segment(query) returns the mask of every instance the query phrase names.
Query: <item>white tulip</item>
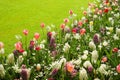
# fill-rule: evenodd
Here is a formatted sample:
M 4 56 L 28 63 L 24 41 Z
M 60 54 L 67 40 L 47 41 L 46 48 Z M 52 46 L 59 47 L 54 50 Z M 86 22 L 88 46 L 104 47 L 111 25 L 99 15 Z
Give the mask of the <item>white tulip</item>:
M 77 34 L 74 34 L 74 38 L 78 40 L 79 38 L 80 40 L 80 36 L 77 32 Z
M 79 72 L 79 79 L 82 80 L 88 80 L 88 78 L 87 71 L 83 68 L 81 68 Z
M 0 64 L 0 76 L 2 79 L 5 75 L 5 71 L 4 68 L 2 64 Z
M 90 61 L 85 61 L 83 64 L 83 65 L 85 68 L 92 67 L 92 65 Z
M 70 38 L 71 34 L 67 33 L 65 36 L 65 40 L 68 40 Z
M 120 28 L 117 28 L 116 31 L 116 33 L 119 37 L 120 35 Z
M 114 39 L 115 40 L 119 40 L 119 38 L 115 33 L 113 37 Z
M 65 43 L 63 50 L 65 52 L 69 51 L 70 47 L 71 46 L 67 43 Z
M 88 50 L 84 50 L 83 53 L 86 55 L 88 55 Z
M 9 64 L 13 64 L 14 62 L 14 54 L 12 53 L 8 55 L 7 62 Z
M 108 46 L 108 42 L 106 41 L 104 41 L 103 44 L 103 46 L 106 46 L 104 47 Z
M 107 67 L 106 64 L 101 64 L 101 65 L 98 69 L 98 71 L 102 74 L 107 75 L 109 73 L 106 71 Z
M 94 80 L 101 80 L 99 78 L 95 78 Z
M 27 51 L 24 51 L 23 54 L 23 56 L 27 56 Z
M 82 61 L 83 60 L 86 60 L 88 56 L 84 54 L 84 55 L 81 56 Z
M 91 59 L 93 63 L 96 63 L 99 56 L 98 53 L 99 52 L 95 50 L 90 54 L 92 54 L 91 58 L 93 59 Z
M 36 69 L 38 72 L 41 68 L 41 65 L 39 64 L 36 65 Z
M 96 49 L 96 46 L 92 40 L 89 44 L 89 47 L 94 50 Z
M 4 54 L 4 48 L 1 48 L 0 50 L 0 54 Z
M 43 49 L 45 48 L 45 45 L 44 44 L 40 44 L 40 48 Z

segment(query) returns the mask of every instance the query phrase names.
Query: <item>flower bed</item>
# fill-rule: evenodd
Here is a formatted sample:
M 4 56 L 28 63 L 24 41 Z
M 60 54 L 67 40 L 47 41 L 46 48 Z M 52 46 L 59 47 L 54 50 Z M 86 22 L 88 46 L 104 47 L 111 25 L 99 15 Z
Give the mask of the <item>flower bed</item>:
M 61 30 L 59 32 L 51 31 L 49 26 L 48 28 L 47 39 L 40 41 L 40 35 L 39 33 L 35 33 L 33 38 L 29 43 L 29 45 L 27 45 L 27 36 L 29 33 L 28 29 L 23 31 L 23 32 L 25 39 L 25 41 L 22 40 L 20 36 L 17 36 L 18 42 L 15 43 L 15 50 L 10 54 L 6 57 L 3 57 L 4 49 L 4 45 L 1 41 L 0 44 L 0 52 L 2 56 L 0 56 L 0 80 L 119 80 L 120 78 L 120 24 L 120 5 L 118 1 L 119 0 L 105 0 L 101 1 L 98 1 L 97 0 L 95 4 L 90 3 L 89 6 L 87 10 L 83 12 L 84 16 L 80 19 L 76 19 L 74 13 L 71 9 L 70 12 L 70 16 L 68 20 L 68 18 L 64 19 L 64 22 L 60 27 Z M 44 23 L 41 24 L 41 29 L 45 27 Z

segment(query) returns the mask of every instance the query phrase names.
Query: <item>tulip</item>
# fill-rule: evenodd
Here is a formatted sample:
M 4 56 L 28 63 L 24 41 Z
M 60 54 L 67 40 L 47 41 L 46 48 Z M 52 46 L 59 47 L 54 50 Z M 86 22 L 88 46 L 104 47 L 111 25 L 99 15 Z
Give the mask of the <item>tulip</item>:
M 84 35 L 86 33 L 86 29 L 82 28 L 84 29 L 80 29 L 80 35 Z
M 41 65 L 39 64 L 37 64 L 36 69 L 38 71 L 40 71 L 41 67 Z
M 99 34 L 95 34 L 93 38 L 94 43 L 96 44 L 100 42 L 100 39 Z
M 8 55 L 7 62 L 9 64 L 13 64 L 14 62 L 14 54 L 12 53 Z
M 46 26 L 44 25 L 46 24 L 42 23 L 39 25 L 43 28 Z
M 81 68 L 79 72 L 79 79 L 82 80 L 88 80 L 88 78 L 87 71 L 83 68 Z
M 37 51 L 39 51 L 41 49 L 40 46 L 36 46 L 35 49 Z
M 77 31 L 76 28 L 73 28 L 72 30 L 72 34 L 73 32 L 74 34 L 78 32 Z
M 0 78 L 3 78 L 5 75 L 5 70 L 3 65 L 1 63 L 0 66 Z
M 116 30 L 116 33 L 119 37 L 120 35 L 120 29 L 118 27 Z
M 99 52 L 95 50 L 90 54 L 92 54 L 91 59 L 92 57 L 92 62 L 95 63 L 96 63 L 99 56 L 98 53 Z
M 81 22 L 80 20 L 78 23 L 78 26 L 82 26 L 83 24 L 82 20 Z
M 56 67 L 55 70 L 54 68 L 50 74 L 53 76 L 57 74 L 58 70 Z
M 103 56 L 105 57 L 102 57 L 102 62 L 107 62 L 108 58 L 107 60 L 107 57 Z
M 23 29 L 23 33 L 25 36 L 26 34 L 27 36 L 29 31 L 25 29 L 24 31 Z
M 65 24 L 61 24 L 60 26 L 62 30 L 63 29 L 65 28 Z
M 0 49 L 4 47 L 4 46 L 3 42 L 0 42 Z
M 74 70 L 74 65 L 72 63 L 68 62 L 66 64 L 66 68 L 68 72 L 72 73 Z
M 22 51 L 22 43 L 21 42 L 17 42 L 15 45 L 16 50 L 20 51 L 21 49 Z
M 68 17 L 67 19 L 66 17 L 64 20 L 64 23 L 68 23 L 69 21 Z
M 73 15 L 73 11 L 71 9 L 69 12 L 70 15 Z
M 104 10 L 104 13 L 108 13 L 109 11 L 108 7 L 107 9 L 106 7 Z
M 119 49 L 117 48 L 113 48 L 112 52 L 113 51 L 115 53 L 117 53 Z
M 89 47 L 94 50 L 96 49 L 96 46 L 92 40 L 89 44 Z
M 40 34 L 39 33 L 35 33 L 34 36 L 34 37 L 37 41 L 40 37 Z
M 116 70 L 119 74 L 120 72 L 120 63 L 118 66 L 117 64 Z

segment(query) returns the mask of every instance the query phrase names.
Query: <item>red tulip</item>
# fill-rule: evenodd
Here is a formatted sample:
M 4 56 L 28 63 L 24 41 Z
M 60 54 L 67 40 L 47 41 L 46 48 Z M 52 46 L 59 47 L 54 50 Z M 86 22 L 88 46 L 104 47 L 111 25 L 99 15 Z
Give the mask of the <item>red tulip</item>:
M 119 74 L 120 72 L 120 64 L 116 67 L 116 70 Z
M 86 33 L 86 29 L 82 28 L 84 29 L 80 29 L 80 34 L 83 35 Z
M 73 28 L 72 30 L 72 34 L 73 32 L 74 34 L 78 32 L 77 31 L 76 28 Z
M 73 11 L 71 9 L 69 12 L 70 15 L 73 15 Z
M 68 23 L 69 21 L 68 17 L 67 19 L 66 17 L 64 20 L 64 23 Z
M 40 36 L 40 34 L 39 33 L 35 33 L 34 36 L 35 39 L 38 40 Z
M 109 11 L 108 7 L 107 9 L 106 7 L 104 10 L 104 13 L 108 13 Z
M 41 49 L 40 46 L 36 46 L 35 50 L 38 51 Z
M 28 33 L 29 31 L 25 29 L 24 28 L 23 33 L 24 35 L 28 35 Z
M 118 48 L 114 48 L 112 51 L 115 53 L 119 52 L 118 51 Z
M 74 65 L 72 63 L 68 62 L 66 64 L 66 68 L 68 72 L 72 73 L 74 70 Z
M 41 23 L 41 27 L 44 28 L 45 26 L 45 24 L 43 23 Z

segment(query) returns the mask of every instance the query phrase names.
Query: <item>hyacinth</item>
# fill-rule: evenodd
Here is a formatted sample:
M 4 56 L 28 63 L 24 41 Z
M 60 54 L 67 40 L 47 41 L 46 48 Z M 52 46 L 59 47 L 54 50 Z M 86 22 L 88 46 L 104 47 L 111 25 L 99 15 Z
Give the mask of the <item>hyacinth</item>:
M 12 53 L 8 55 L 7 62 L 9 64 L 13 64 L 14 62 L 14 54 Z

